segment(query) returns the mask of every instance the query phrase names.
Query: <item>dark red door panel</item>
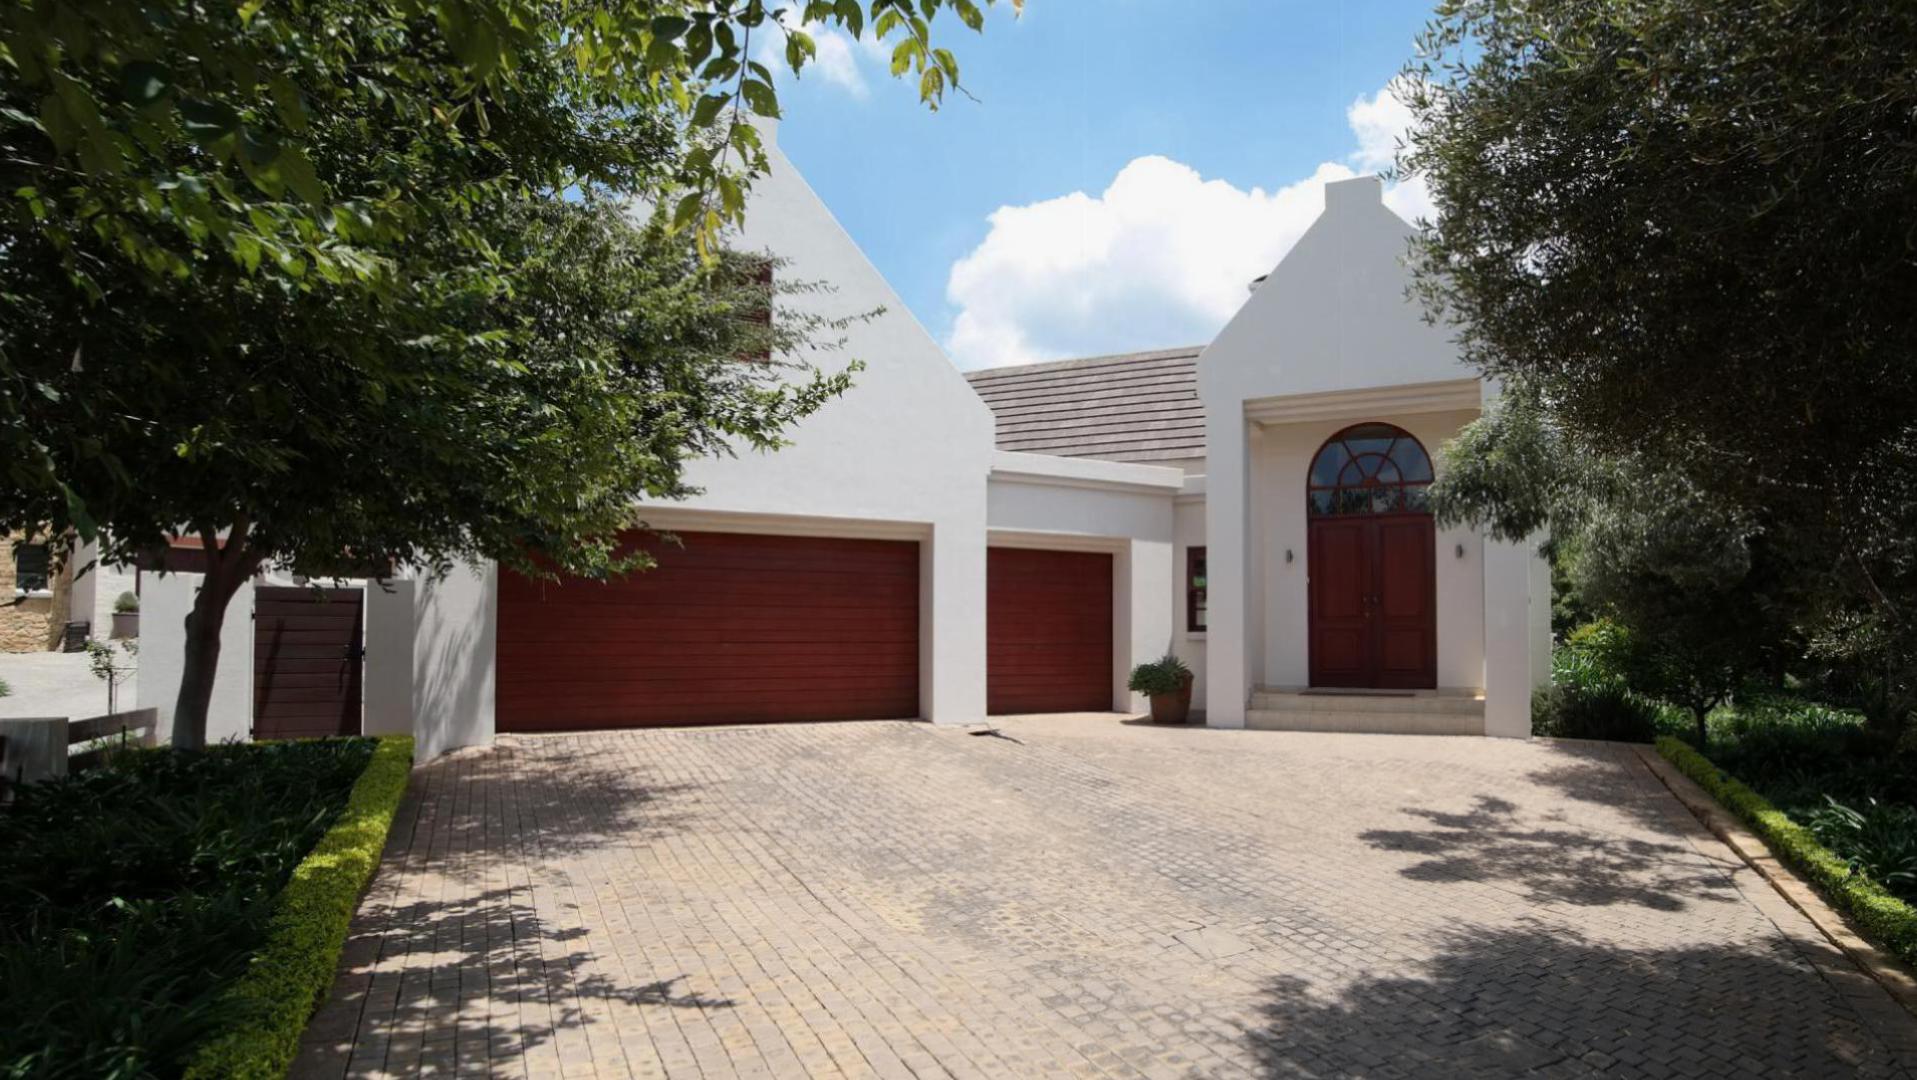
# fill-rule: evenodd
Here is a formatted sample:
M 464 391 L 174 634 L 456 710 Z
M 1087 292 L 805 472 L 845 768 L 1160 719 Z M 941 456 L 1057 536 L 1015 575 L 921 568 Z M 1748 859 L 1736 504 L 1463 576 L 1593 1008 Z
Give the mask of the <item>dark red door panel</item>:
M 1378 638 L 1377 687 L 1400 689 L 1432 688 L 1436 686 L 1435 581 L 1434 523 L 1429 516 L 1385 518 L 1374 521 L 1377 537 L 1377 585 L 1374 604 Z
M 1373 560 L 1369 522 L 1360 518 L 1331 518 L 1312 521 L 1308 541 L 1310 636 L 1310 681 L 1313 686 L 1369 686 L 1375 664 L 1375 645 L 1369 609 Z
M 1113 557 L 1109 554 L 990 547 L 987 566 L 987 709 L 990 714 L 1107 711 L 1113 707 Z
M 362 710 L 362 622 L 363 592 L 359 589 L 326 589 L 262 586 L 255 589 L 253 689 L 254 703 L 253 736 L 258 739 L 287 739 L 360 734 Z
M 1412 689 L 1436 687 L 1435 528 L 1429 514 L 1317 518 L 1309 525 L 1309 676 L 1311 685 L 1322 687 Z
M 916 542 L 689 532 L 678 534 L 684 547 L 634 535 L 659 559 L 657 568 L 615 581 L 540 582 L 502 570 L 499 599 L 497 725 L 501 732 L 906 717 L 919 716 L 919 551 Z

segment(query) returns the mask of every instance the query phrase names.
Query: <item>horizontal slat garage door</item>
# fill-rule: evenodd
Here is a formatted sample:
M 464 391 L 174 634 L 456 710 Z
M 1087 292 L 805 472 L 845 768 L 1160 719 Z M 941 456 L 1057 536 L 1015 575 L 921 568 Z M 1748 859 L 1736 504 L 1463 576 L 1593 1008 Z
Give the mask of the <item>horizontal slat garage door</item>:
M 1110 554 L 999 548 L 988 550 L 988 711 L 993 714 L 1111 710 L 1113 702 L 1113 562 Z
M 498 620 L 497 729 L 518 732 L 622 727 L 910 717 L 918 716 L 919 550 L 916 542 L 685 532 L 682 548 L 651 537 L 642 541 L 658 558 L 657 568 L 612 582 L 540 582 L 504 571 L 501 575 Z

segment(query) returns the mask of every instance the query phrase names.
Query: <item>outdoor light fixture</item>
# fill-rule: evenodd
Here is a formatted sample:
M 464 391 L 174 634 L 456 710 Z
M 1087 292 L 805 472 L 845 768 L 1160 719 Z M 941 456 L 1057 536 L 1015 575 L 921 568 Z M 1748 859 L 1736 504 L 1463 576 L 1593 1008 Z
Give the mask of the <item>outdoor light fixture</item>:
M 1455 546 L 1456 557 L 1462 559 L 1465 554 L 1465 550 L 1462 544 L 1460 543 Z

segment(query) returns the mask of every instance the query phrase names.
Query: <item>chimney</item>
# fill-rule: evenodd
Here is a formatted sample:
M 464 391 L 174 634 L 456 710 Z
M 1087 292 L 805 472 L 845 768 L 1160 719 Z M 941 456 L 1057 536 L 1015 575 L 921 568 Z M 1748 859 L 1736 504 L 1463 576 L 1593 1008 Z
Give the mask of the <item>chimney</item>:
M 1377 176 L 1363 176 L 1351 179 L 1327 183 L 1324 188 L 1326 213 L 1340 212 L 1363 206 L 1382 206 L 1382 182 Z

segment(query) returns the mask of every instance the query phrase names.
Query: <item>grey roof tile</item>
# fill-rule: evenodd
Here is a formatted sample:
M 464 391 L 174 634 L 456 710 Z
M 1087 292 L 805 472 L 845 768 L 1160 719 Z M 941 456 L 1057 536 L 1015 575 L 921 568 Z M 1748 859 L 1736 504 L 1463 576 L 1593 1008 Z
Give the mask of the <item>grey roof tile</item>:
M 1193 347 L 987 369 L 966 373 L 966 378 L 997 418 L 997 449 L 1065 456 L 1136 462 L 1188 459 L 1204 454 L 1204 422 L 1196 384 L 1196 360 L 1201 348 Z

